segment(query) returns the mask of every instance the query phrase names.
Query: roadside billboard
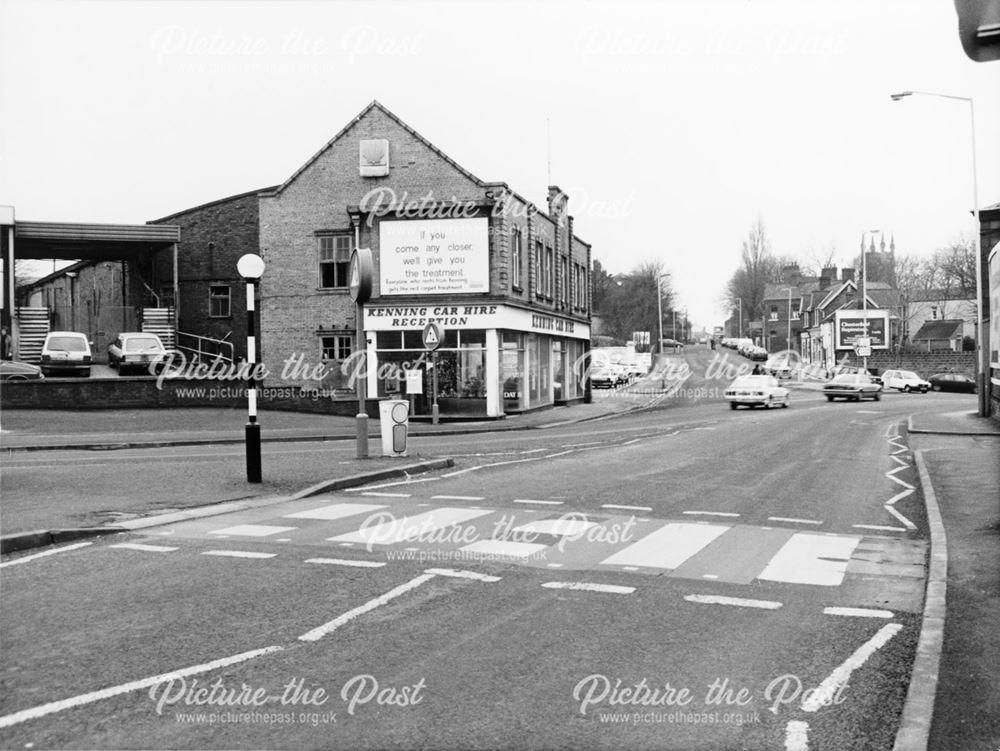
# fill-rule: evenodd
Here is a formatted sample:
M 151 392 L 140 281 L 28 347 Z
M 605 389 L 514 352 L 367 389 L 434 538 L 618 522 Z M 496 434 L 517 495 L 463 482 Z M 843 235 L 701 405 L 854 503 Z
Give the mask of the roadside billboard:
M 871 350 L 884 350 L 888 349 L 887 339 L 889 312 L 884 310 L 871 310 L 866 312 L 858 310 L 844 310 L 835 312 L 835 349 L 851 349 L 855 347 L 857 339 L 871 338 Z
M 489 250 L 488 221 L 486 217 L 446 219 L 382 220 L 379 224 L 379 291 L 382 296 L 406 295 L 489 293 Z

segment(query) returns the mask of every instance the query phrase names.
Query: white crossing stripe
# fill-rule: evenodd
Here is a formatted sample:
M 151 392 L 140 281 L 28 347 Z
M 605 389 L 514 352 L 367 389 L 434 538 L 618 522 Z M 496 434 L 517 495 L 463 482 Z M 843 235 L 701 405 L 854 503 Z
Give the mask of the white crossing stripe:
M 465 546 L 459 550 L 485 556 L 524 558 L 547 548 L 547 545 L 506 540 L 481 540 Z
M 579 582 L 549 582 L 542 584 L 542 588 L 602 592 L 607 593 L 630 594 L 635 591 L 635 587 Z
M 849 559 L 861 538 L 856 536 L 839 536 L 804 533 L 795 533 L 771 560 L 757 578 L 764 580 L 837 587 L 842 582 Z
M 371 512 L 386 508 L 388 506 L 371 504 L 339 503 L 286 515 L 282 518 L 321 520 L 330 521 L 354 515 Z
M 387 563 L 381 562 L 358 560 L 322 558 L 314 558 L 305 560 L 306 563 L 341 565 L 350 567 L 369 568 L 373 568 L 384 567 Z
M 442 507 L 418 515 L 396 518 L 386 511 L 372 518 L 372 526 L 365 526 L 353 532 L 336 536 L 327 540 L 335 542 L 352 542 L 370 544 L 393 544 L 403 542 L 412 542 L 431 536 L 435 531 L 457 525 L 476 518 L 494 513 L 494 510 L 484 510 Z M 383 519 L 382 523 L 373 523 Z
M 694 594 L 683 597 L 686 601 L 704 604 L 718 604 L 742 607 L 747 607 L 761 609 L 777 609 L 782 607 L 782 603 L 774 601 L 756 600 L 722 596 L 706 595 L 700 595 Z
M 212 550 L 203 552 L 202 555 L 207 555 L 223 557 L 230 557 L 250 559 L 265 559 L 277 556 L 273 553 L 227 550 Z
M 176 547 L 133 543 L 122 543 L 107 546 L 111 548 L 128 549 L 133 550 L 151 552 L 171 552 L 180 549 Z
M 669 523 L 599 563 L 603 565 L 640 566 L 670 569 L 676 568 L 693 555 L 730 529 L 730 526 L 688 523 Z
M 296 527 L 289 527 L 265 525 L 246 524 L 210 531 L 209 534 L 224 535 L 230 535 L 256 537 L 263 537 L 296 530 Z

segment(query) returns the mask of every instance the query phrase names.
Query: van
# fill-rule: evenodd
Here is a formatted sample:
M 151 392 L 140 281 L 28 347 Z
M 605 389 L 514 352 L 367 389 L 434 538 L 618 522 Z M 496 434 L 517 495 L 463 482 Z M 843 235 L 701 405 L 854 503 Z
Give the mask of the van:
M 52 331 L 46 336 L 41 352 L 41 360 L 40 364 L 43 375 L 47 376 L 55 374 L 76 375 L 90 377 L 92 358 L 91 344 L 86 335 L 78 332 L 64 331 Z

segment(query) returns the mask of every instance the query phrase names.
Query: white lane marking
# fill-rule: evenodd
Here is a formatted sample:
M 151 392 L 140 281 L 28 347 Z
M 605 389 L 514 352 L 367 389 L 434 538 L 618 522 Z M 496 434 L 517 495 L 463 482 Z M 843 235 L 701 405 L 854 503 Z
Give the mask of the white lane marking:
M 828 676 L 819 686 L 806 694 L 801 706 L 802 710 L 808 712 L 815 712 L 824 706 L 830 706 L 838 690 L 847 685 L 852 673 L 866 662 L 868 658 L 884 645 L 903 628 L 903 624 L 893 623 L 884 626 L 870 639 L 860 647 Z
M 41 558 L 73 550 L 92 545 L 92 542 L 81 542 L 56 549 L 45 551 L 6 562 L 0 563 L 0 568 L 24 563 Z
M 387 508 L 387 506 L 379 504 L 338 503 L 285 515 L 283 518 L 304 519 L 330 521 L 354 515 L 371 512 Z
M 824 535 L 799 532 L 793 535 L 772 558 L 757 579 L 823 586 L 839 586 L 846 572 L 847 563 L 861 538 L 856 536 Z
M 892 506 L 887 504 L 885 506 L 886 510 L 898 520 L 909 530 L 916 530 L 916 525 L 900 513 Z
M 376 491 L 363 491 L 360 495 L 376 497 L 399 498 L 408 498 L 412 495 L 408 493 L 374 492 Z
M 561 505 L 564 503 L 561 501 L 541 500 L 524 499 L 514 499 L 513 503 L 530 504 L 553 505 Z
M 702 578 L 711 579 L 718 579 L 719 577 L 718 575 L 712 574 L 704 574 L 703 573 Z
M 783 522 L 788 523 L 796 523 L 816 525 L 822 525 L 823 521 L 796 518 L 776 517 L 768 517 L 769 521 Z
M 907 530 L 902 527 L 898 527 L 879 525 L 872 525 L 856 524 L 851 526 L 854 528 L 881 531 L 887 531 L 904 532 Z
M 408 485 L 416 483 L 433 481 L 439 479 L 438 477 L 421 477 L 411 478 L 409 477 L 403 480 L 400 480 L 374 485 L 361 486 L 352 488 L 345 488 L 340 492 L 351 493 L 361 493 L 372 490 L 388 487 L 393 487 L 403 485 Z
M 643 439 L 639 438 L 635 438 L 620 445 L 625 446 L 632 445 L 637 443 L 641 441 Z
M 549 546 L 542 544 L 501 540 L 481 540 L 462 547 L 461 551 L 473 553 L 478 555 L 502 557 L 525 558 L 544 549 Z
M 857 410 L 856 413 L 859 414 L 882 414 L 881 410 L 875 411 L 877 410 Z
M 547 567 L 552 568 L 562 568 L 564 564 L 558 563 L 549 563 L 548 562 Z
M 542 584 L 542 588 L 601 592 L 606 593 L 629 594 L 634 592 L 636 588 L 626 586 L 601 584 L 581 582 L 549 582 Z
M 500 581 L 502 577 L 482 574 L 475 572 L 464 570 L 434 568 L 425 570 L 425 573 L 439 576 L 468 579 L 491 583 Z
M 345 613 L 330 621 L 301 635 L 297 638 L 302 641 L 316 641 L 359 616 L 385 604 L 393 599 L 414 589 L 434 578 L 434 575 L 425 573 L 418 576 L 413 579 L 366 603 Z
M 296 530 L 296 527 L 289 527 L 265 525 L 245 524 L 217 530 L 212 530 L 207 534 L 216 535 L 228 535 L 255 537 L 264 537 L 268 536 Z
M 81 706 L 135 691 L 147 689 L 170 680 L 208 672 L 220 668 L 229 666 L 283 650 L 281 646 L 271 646 L 171 672 L 166 673 L 42 705 L 0 718 L 0 728 L 9 727 L 27 721 L 65 710 Z
M 165 546 L 135 543 L 122 543 L 107 546 L 110 548 L 125 549 L 150 552 L 172 552 L 178 550 L 178 547 Z
M 603 504 L 600 508 L 625 510 L 642 511 L 653 511 L 652 507 L 609 504 Z
M 481 501 L 486 499 L 484 497 L 476 496 L 441 495 L 436 495 L 431 497 L 432 500 L 451 500 L 474 501 Z
M 803 721 L 789 721 L 786 726 L 784 751 L 808 751 L 808 736 L 809 724 Z
M 782 603 L 774 601 L 758 600 L 721 596 L 692 594 L 684 597 L 685 601 L 704 604 L 716 604 L 772 610 L 782 607 Z
M 902 491 L 888 501 L 887 501 L 885 505 L 889 506 L 893 505 L 900 500 L 914 493 L 914 489 L 908 489 Z
M 599 563 L 602 565 L 627 565 L 674 569 L 731 528 L 729 526 L 713 525 L 702 523 L 669 523 Z
M 823 610 L 823 614 L 854 617 L 889 618 L 893 617 L 893 612 L 887 610 L 862 608 L 840 607 L 828 607 Z
M 344 559 L 321 558 L 305 559 L 305 563 L 340 565 L 352 567 L 367 568 L 374 568 L 383 567 L 387 564 L 384 562 L 368 561 Z
M 688 515 L 705 515 L 723 517 L 739 517 L 740 513 L 726 512 L 703 511 L 697 510 L 683 511 L 683 514 Z
M 269 553 L 245 551 L 225 550 L 213 550 L 203 552 L 202 555 L 207 555 L 223 557 L 231 557 L 249 559 L 265 559 L 275 557 L 275 553 Z
M 491 510 L 479 510 L 445 507 L 441 507 L 436 509 L 412 516 L 397 518 L 385 512 L 380 516 L 370 517 L 371 527 L 367 524 L 352 532 L 328 538 L 329 541 L 387 545 L 403 542 L 415 542 L 419 539 L 426 539 L 437 530 L 447 528 L 495 512 Z M 386 522 L 375 524 L 382 516 L 386 516 Z

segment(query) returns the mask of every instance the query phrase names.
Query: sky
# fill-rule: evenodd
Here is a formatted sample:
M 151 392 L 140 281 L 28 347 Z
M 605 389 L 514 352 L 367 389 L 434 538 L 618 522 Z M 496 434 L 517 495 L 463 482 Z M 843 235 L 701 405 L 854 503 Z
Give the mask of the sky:
M 898 254 L 924 255 L 972 231 L 973 169 L 969 103 L 923 95 L 892 102 L 891 92 L 917 90 L 974 98 L 979 205 L 1000 202 L 1000 62 L 974 64 L 962 52 L 952 0 L 780 0 L 449 2 L 74 2 L 0 0 L 0 204 L 13 205 L 19 220 L 141 223 L 216 199 L 283 182 L 375 98 L 464 167 L 486 181 L 502 181 L 543 208 L 549 183 L 568 192 L 577 235 L 593 245 L 593 257 L 614 273 L 626 273 L 647 262 L 662 262 L 679 302 L 697 327 L 723 324 L 723 286 L 739 265 L 741 243 L 759 216 L 776 255 L 851 265 L 865 231 L 880 230 L 895 239 Z

